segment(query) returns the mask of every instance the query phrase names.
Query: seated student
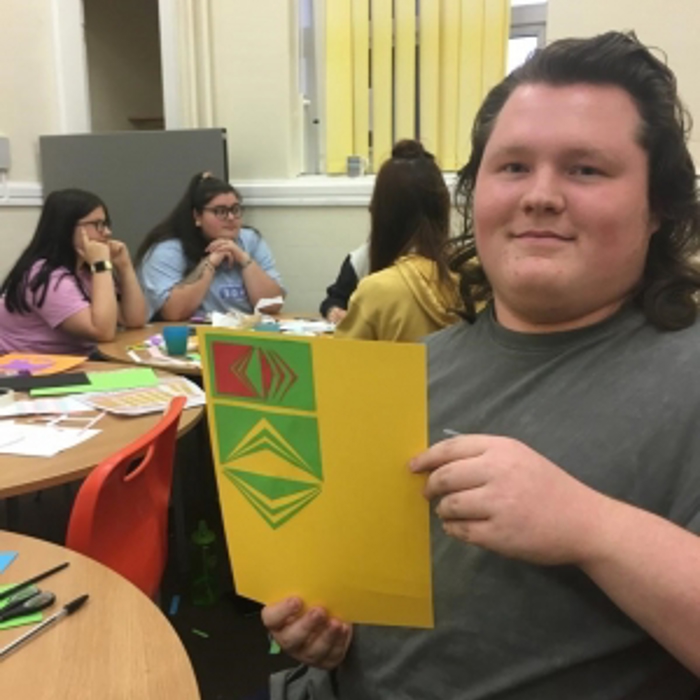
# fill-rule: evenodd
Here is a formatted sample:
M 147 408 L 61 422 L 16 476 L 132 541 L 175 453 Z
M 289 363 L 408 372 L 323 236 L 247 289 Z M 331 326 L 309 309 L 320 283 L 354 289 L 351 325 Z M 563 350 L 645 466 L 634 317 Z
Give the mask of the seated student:
M 283 296 L 285 292 L 270 249 L 256 230 L 242 226 L 241 196 L 231 185 L 206 173 L 200 173 L 192 179 L 185 193 L 170 215 L 147 235 L 136 256 L 139 267 L 139 274 L 152 315 L 157 313 L 163 320 L 180 321 L 215 311 L 225 312 L 233 308 L 250 314 L 260 299 Z M 281 309 L 281 304 L 264 308 L 270 314 Z
M 365 242 L 345 257 L 336 280 L 327 289 L 327 295 L 320 305 L 320 313 L 329 321 L 337 324 L 345 317 L 350 298 L 356 289 L 359 281 L 369 273 L 369 243 Z
M 46 198 L 34 236 L 0 287 L 0 353 L 16 351 L 39 353 L 88 354 L 94 350 L 96 342 L 114 339 L 118 322 L 129 328 L 142 327 L 146 320 L 146 305 L 125 243 L 111 239 L 110 220 L 106 205 L 97 195 L 78 189 L 67 189 L 53 192 Z
M 384 163 L 378 172 L 370 206 L 371 228 L 369 247 L 369 275 L 360 281 L 350 301 L 348 312 L 336 329 L 337 337 L 412 342 L 454 323 L 460 319 L 457 313 L 461 306 L 456 279 L 447 269 L 442 253 L 449 237 L 450 197 L 441 173 L 433 157 L 417 141 L 403 140 L 394 146 L 391 158 Z

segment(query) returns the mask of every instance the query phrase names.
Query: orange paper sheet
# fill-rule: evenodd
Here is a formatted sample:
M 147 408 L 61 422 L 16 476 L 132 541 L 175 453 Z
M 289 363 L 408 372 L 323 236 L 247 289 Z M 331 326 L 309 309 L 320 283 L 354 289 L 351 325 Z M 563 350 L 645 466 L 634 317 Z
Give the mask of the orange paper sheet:
M 0 357 L 0 374 L 15 374 L 25 370 L 34 376 L 51 375 L 67 371 L 85 362 L 87 358 L 83 357 L 63 355 L 16 353 L 7 354 Z

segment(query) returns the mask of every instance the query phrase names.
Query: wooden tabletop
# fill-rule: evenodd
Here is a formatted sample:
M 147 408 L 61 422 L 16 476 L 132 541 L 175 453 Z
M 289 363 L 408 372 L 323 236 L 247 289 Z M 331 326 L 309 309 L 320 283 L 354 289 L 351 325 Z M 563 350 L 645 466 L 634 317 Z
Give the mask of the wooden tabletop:
M 37 585 L 56 594 L 56 604 L 44 611 L 44 619 L 81 594 L 87 593 L 91 596 L 82 608 L 19 647 L 0 661 L 0 686 L 3 698 L 15 700 L 136 700 L 195 700 L 200 697 L 192 666 L 179 638 L 167 619 L 149 598 L 127 580 L 95 561 L 59 546 L 18 534 L 0 531 L 0 551 L 17 551 L 19 555 L 0 577 L 0 584 L 16 583 L 66 561 L 71 565 Z M 25 626 L 0 631 L 0 646 L 4 646 L 31 628 Z
M 0 453 L 0 499 L 34 491 L 83 478 L 102 460 L 118 451 L 154 426 L 163 415 L 155 413 L 134 417 L 121 416 L 106 414 L 95 427 L 102 431 L 94 437 L 74 447 L 59 453 L 54 457 L 24 457 Z M 183 435 L 196 424 L 203 414 L 203 406 L 184 410 L 178 428 L 178 436 Z M 85 362 L 73 371 L 104 371 L 125 368 L 121 364 L 106 362 Z M 159 370 L 158 374 L 168 375 Z
M 185 322 L 179 323 L 154 322 L 148 324 L 142 328 L 119 331 L 113 341 L 98 343 L 98 352 L 108 360 L 131 364 L 136 364 L 128 353 L 128 349 L 132 346 L 141 344 L 154 335 L 161 334 L 164 327 L 171 326 L 192 325 Z M 166 369 L 173 373 L 197 377 L 201 375 L 201 369 L 196 367 L 181 367 L 150 364 L 150 366 Z M 147 362 L 139 366 L 149 366 Z

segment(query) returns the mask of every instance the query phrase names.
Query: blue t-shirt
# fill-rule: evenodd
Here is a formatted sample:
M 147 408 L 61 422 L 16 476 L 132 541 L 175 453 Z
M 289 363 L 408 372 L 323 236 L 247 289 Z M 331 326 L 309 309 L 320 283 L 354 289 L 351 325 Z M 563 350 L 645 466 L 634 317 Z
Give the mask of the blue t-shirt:
M 138 272 L 139 279 L 148 305 L 151 318 L 163 306 L 174 286 L 180 283 L 185 277 L 186 261 L 181 242 L 177 239 L 169 239 L 154 246 L 143 259 Z M 248 313 L 253 312 L 253 307 L 248 297 L 240 269 L 237 265 L 229 268 L 224 261 L 217 269 L 209 289 L 196 313 L 202 314 L 214 311 L 225 312 L 233 308 Z M 275 266 L 275 262 L 269 247 L 255 230 L 248 228 L 242 228 L 235 242 L 274 280 L 282 287 L 281 277 Z

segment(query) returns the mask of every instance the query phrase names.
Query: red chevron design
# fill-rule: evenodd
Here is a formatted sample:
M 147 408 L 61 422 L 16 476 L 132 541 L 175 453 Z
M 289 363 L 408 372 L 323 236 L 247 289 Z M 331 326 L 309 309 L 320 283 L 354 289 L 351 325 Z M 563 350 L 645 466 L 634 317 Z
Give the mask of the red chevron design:
M 217 393 L 235 396 L 253 398 L 258 397 L 257 391 L 247 378 L 246 373 L 248 365 L 252 358 L 254 350 L 252 347 L 244 345 L 233 345 L 225 343 L 213 342 L 212 349 L 215 368 L 214 373 Z

